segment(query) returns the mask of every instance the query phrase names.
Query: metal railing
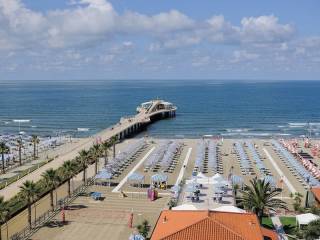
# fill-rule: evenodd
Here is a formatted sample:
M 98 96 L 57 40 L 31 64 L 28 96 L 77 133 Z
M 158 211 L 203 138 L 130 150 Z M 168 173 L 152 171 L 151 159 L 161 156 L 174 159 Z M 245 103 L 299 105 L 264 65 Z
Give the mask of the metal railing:
M 94 179 L 92 178 L 88 178 L 86 184 L 81 185 L 75 189 L 72 193 L 70 197 L 68 196 L 65 197 L 58 200 L 59 204 L 55 206 L 53 210 L 49 210 L 35 219 L 36 220 L 31 223 L 31 226 L 27 226 L 22 230 L 21 231 L 14 234 L 9 238 L 12 240 L 24 240 L 28 239 L 45 224 L 49 222 L 52 219 L 61 211 L 62 207 L 65 207 L 72 203 L 79 195 L 85 193 L 88 187 L 94 184 Z

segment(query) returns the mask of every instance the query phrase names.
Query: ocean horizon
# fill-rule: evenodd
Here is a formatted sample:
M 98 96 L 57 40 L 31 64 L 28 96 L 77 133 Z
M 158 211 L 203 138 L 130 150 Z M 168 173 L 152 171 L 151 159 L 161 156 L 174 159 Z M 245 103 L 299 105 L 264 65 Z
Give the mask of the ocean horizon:
M 134 115 L 137 106 L 141 103 L 152 99 L 159 98 L 174 103 L 178 108 L 176 118 L 158 121 L 148 127 L 147 134 L 154 137 L 181 137 L 192 138 L 207 134 L 228 137 L 267 137 L 276 136 L 281 137 L 310 135 L 317 138 L 320 133 L 320 107 L 318 103 L 318 94 L 320 90 L 320 81 L 284 81 L 224 80 L 155 80 L 151 81 L 145 80 L 136 81 L 132 80 L 113 80 L 45 81 L 36 80 L 32 81 L 0 81 L 0 100 L 1 104 L 0 121 L 0 134 L 19 134 L 19 125 L 15 120 L 31 120 L 20 124 L 20 130 L 28 134 L 37 134 L 43 136 L 62 134 L 71 134 L 78 137 L 90 136 L 116 123 L 124 116 Z

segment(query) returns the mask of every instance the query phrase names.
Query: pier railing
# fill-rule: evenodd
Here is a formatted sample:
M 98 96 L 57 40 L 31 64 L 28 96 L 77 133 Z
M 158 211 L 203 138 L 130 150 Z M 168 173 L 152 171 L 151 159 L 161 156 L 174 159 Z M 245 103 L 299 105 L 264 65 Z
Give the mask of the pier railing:
M 22 230 L 21 231 L 14 234 L 9 238 L 12 240 L 25 240 L 29 239 L 32 235 L 47 223 L 53 219 L 62 209 L 63 208 L 71 204 L 77 197 L 86 192 L 89 186 L 93 185 L 94 181 L 94 178 L 88 178 L 86 184 L 81 185 L 75 189 L 72 193 L 70 197 L 68 196 L 65 197 L 58 200 L 59 204 L 55 206 L 53 210 L 49 210 L 43 214 L 37 217 L 31 224 L 31 226 L 26 227 Z

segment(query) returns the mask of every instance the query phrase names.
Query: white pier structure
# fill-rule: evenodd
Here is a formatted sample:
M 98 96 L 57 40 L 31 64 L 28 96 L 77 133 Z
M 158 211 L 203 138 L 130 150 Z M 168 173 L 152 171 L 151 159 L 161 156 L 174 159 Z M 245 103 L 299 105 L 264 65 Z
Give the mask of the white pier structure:
M 176 113 L 177 107 L 171 103 L 163 100 L 153 100 L 146 102 L 137 107 L 137 115 L 130 117 L 124 117 L 120 119 L 120 121 L 114 128 L 118 130 L 116 134 L 115 134 L 118 138 L 120 140 L 133 135 L 144 130 L 149 124 L 153 122 L 161 119 L 175 117 Z

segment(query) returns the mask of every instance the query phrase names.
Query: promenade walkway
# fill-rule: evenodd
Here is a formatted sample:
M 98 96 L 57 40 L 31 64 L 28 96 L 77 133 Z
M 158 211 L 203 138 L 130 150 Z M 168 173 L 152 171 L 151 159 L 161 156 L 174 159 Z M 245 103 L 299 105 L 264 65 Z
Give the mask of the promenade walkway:
M 140 113 L 131 118 L 122 118 L 120 122 L 112 127 L 106 129 L 99 133 L 87 138 L 81 139 L 77 142 L 67 146 L 70 150 L 65 152 L 57 157 L 52 161 L 48 163 L 36 170 L 27 175 L 15 182 L 9 185 L 0 191 L 0 196 L 3 196 L 5 200 L 10 199 L 20 191 L 20 187 L 24 182 L 28 180 L 33 181 L 37 181 L 41 179 L 42 173 L 51 168 L 56 169 L 60 167 L 63 163 L 65 161 L 74 159 L 82 149 L 88 150 L 94 144 L 96 137 L 103 141 L 108 139 L 125 131 L 136 124 L 144 123 L 150 121 L 149 115 L 141 111 Z
M 283 226 L 278 216 L 272 216 L 271 219 L 277 233 L 278 233 L 279 237 L 280 240 L 288 240 L 287 236 L 286 236 L 284 231 Z

